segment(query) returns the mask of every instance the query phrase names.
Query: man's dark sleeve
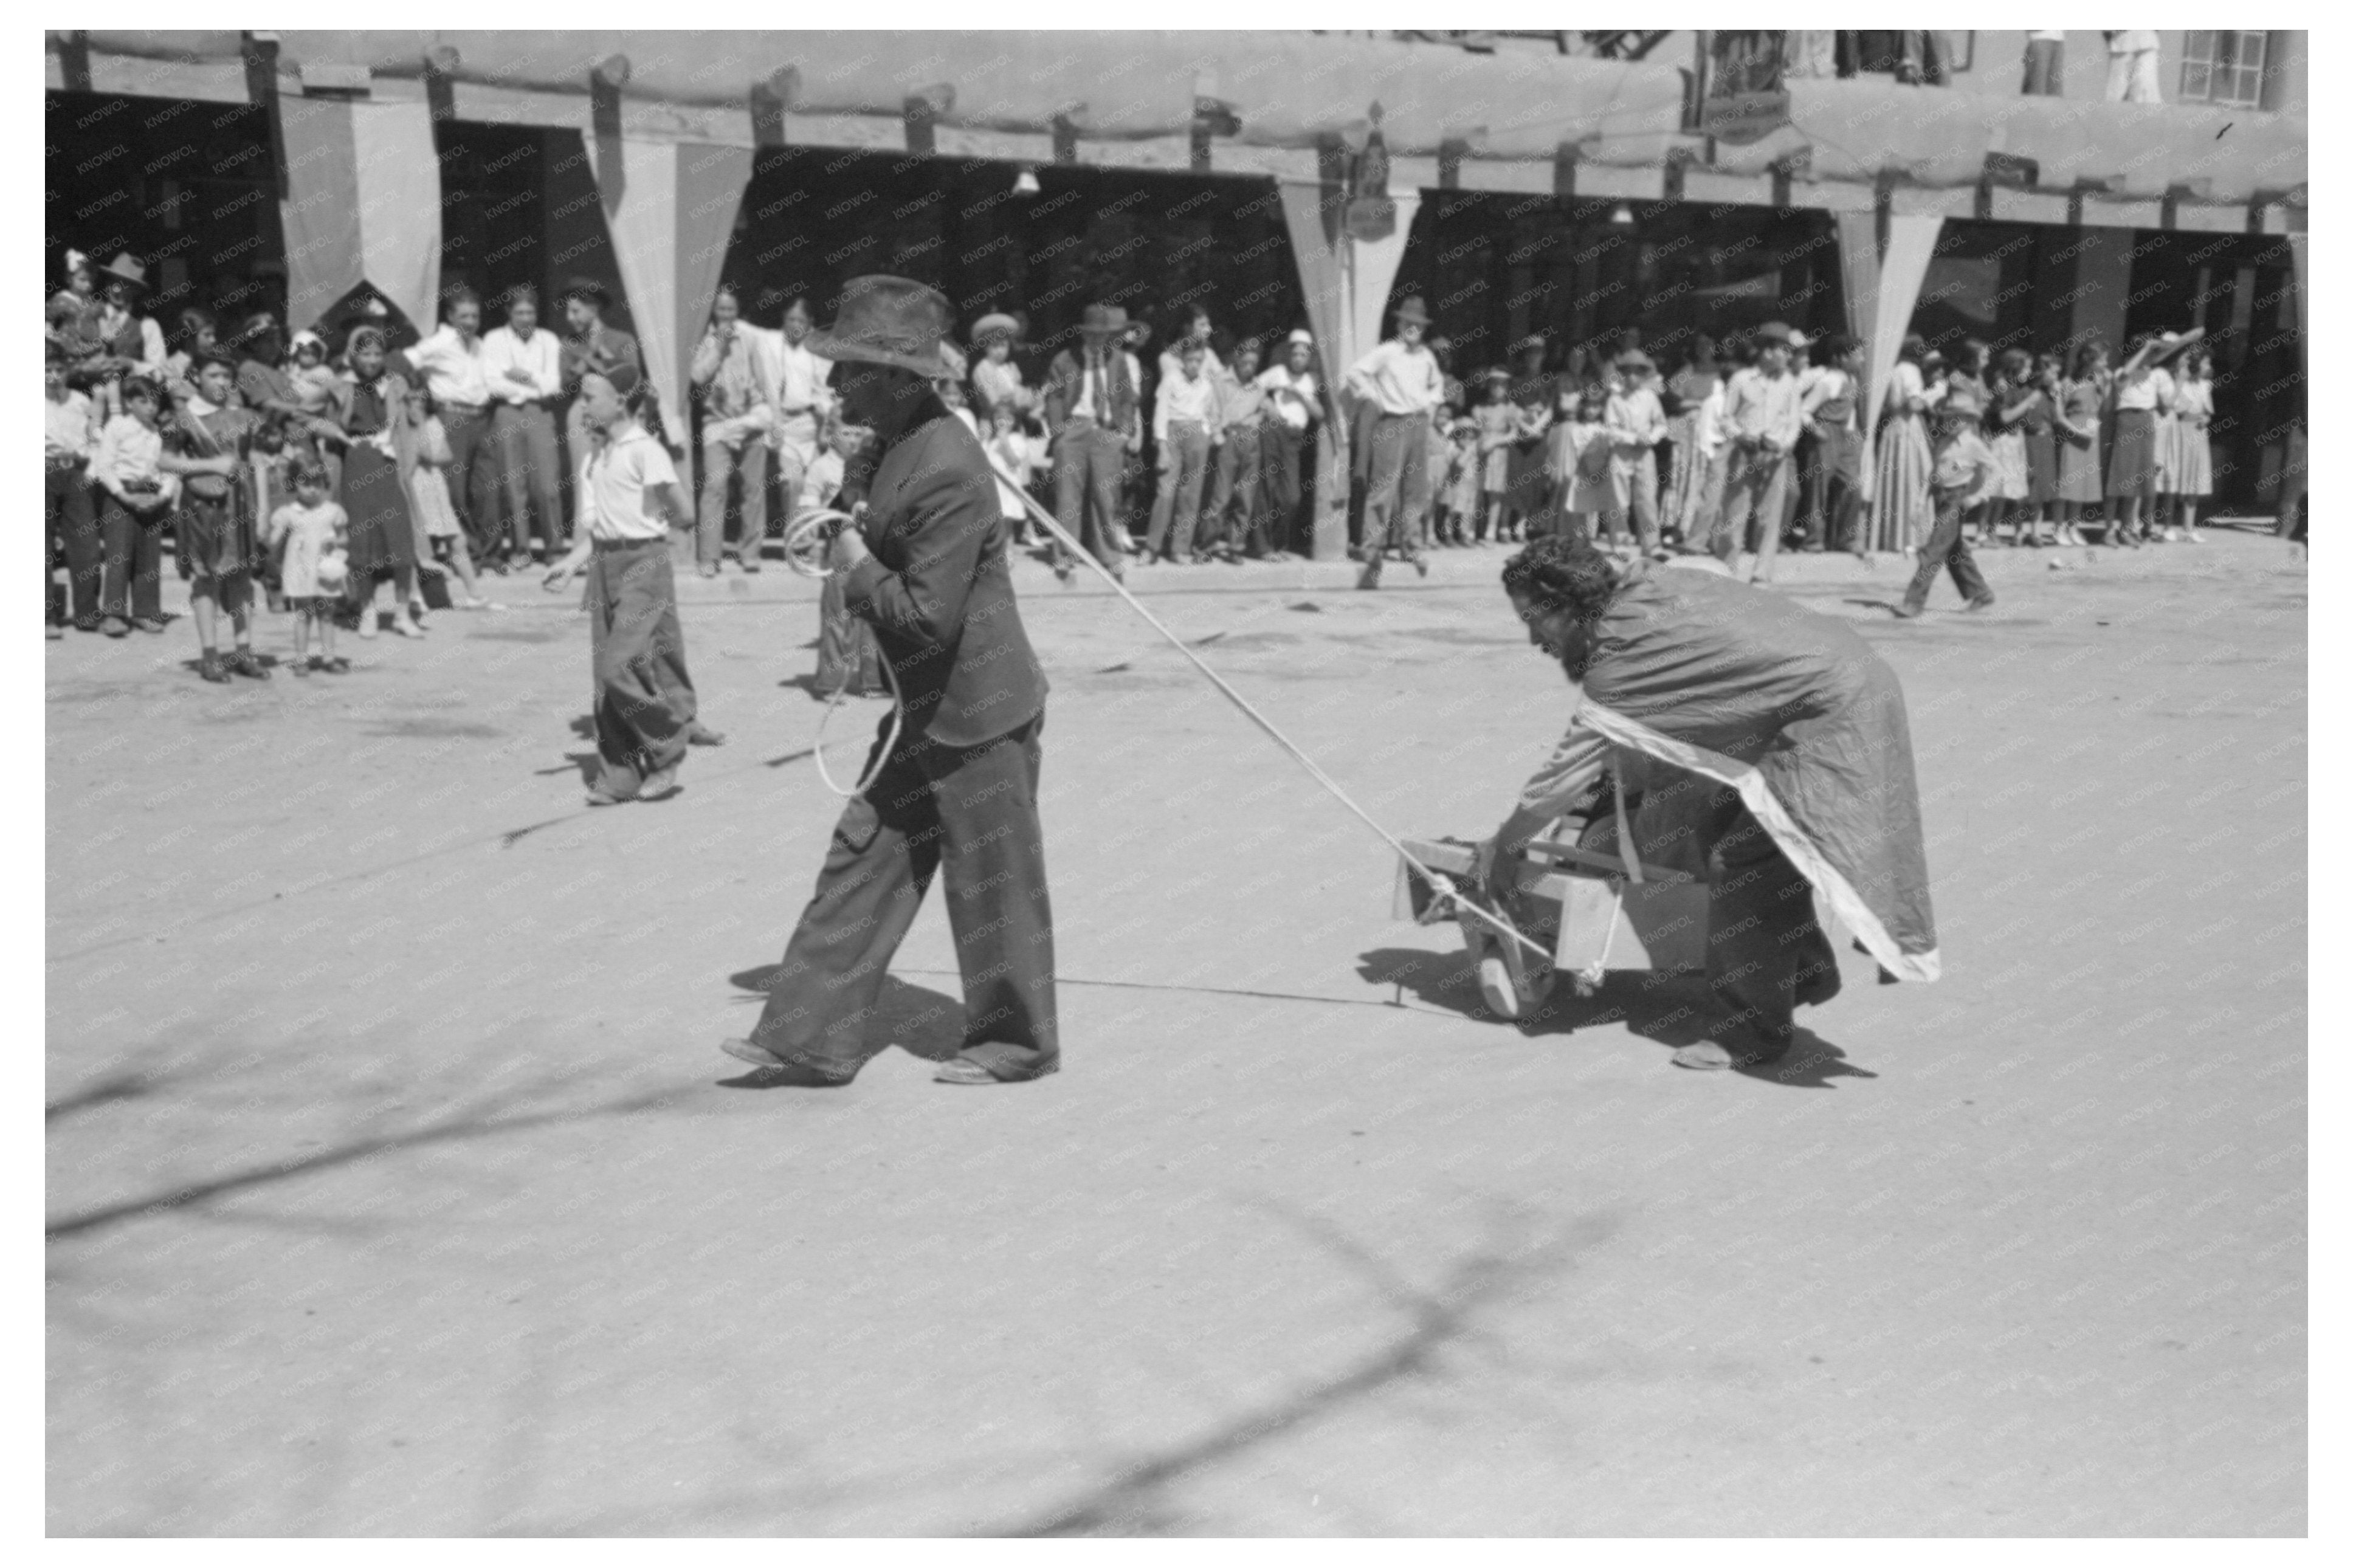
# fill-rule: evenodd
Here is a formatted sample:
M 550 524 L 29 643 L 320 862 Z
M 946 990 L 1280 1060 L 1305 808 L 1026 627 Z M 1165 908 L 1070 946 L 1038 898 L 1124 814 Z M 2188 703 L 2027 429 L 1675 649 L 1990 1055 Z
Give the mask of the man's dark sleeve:
M 912 522 L 892 531 L 910 547 L 905 568 L 894 574 L 871 555 L 860 560 L 845 578 L 845 602 L 850 612 L 902 637 L 933 647 L 950 643 L 961 637 L 966 604 L 985 552 L 1001 521 L 993 477 L 944 468 L 930 476 L 911 497 Z

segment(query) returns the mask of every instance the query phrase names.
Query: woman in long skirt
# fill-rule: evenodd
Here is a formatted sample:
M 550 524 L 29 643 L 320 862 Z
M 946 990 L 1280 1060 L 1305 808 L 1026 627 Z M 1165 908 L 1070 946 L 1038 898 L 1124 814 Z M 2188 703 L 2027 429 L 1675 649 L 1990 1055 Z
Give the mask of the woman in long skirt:
M 2092 339 L 2076 347 L 2071 375 L 2062 384 L 2054 421 L 2058 437 L 2058 490 L 2061 542 L 2085 544 L 2077 524 L 2090 521 L 2102 501 L 2102 410 L 2105 401 L 2107 353 L 2105 344 Z
M 2183 353 L 2175 378 L 2175 406 L 2170 426 L 2173 448 L 2167 468 L 2172 508 L 2168 537 L 2191 542 L 2204 542 L 2196 527 L 2200 503 L 2212 492 L 2212 462 L 2208 431 L 2213 413 L 2210 357 L 2203 347 L 2195 347 Z
M 360 614 L 358 635 L 373 638 L 377 633 L 375 601 L 380 579 L 390 577 L 396 594 L 392 628 L 405 637 L 421 635 L 425 627 L 415 618 L 416 530 L 403 477 L 402 449 L 412 439 L 406 416 L 406 386 L 399 377 L 386 374 L 384 336 L 375 328 L 362 328 L 353 334 L 348 350 L 353 374 L 339 398 L 340 424 L 346 437 L 341 499 L 348 522 L 350 579 L 347 593 Z
M 1920 366 L 1926 342 L 1916 336 L 1905 339 L 1888 384 L 1877 448 L 1875 481 L 1869 548 L 1873 552 L 1910 552 L 1926 538 L 1934 521 L 1930 483 L 1934 464 L 1926 429 L 1927 395 Z

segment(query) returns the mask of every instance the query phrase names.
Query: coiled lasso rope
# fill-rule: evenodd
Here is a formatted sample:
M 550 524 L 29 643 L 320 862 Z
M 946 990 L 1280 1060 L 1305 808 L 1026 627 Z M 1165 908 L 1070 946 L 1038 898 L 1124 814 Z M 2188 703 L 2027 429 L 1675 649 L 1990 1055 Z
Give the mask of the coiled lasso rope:
M 831 792 L 846 798 L 860 798 L 872 786 L 900 739 L 903 719 L 903 702 L 895 672 L 887 658 L 879 658 L 891 689 L 892 709 L 885 737 L 870 769 L 852 789 L 844 790 L 829 773 L 824 755 L 826 726 L 843 702 L 849 687 L 847 680 L 832 693 L 820 719 L 813 752 L 821 779 Z M 792 571 L 806 577 L 823 579 L 833 574 L 823 560 L 829 542 L 843 528 L 855 525 L 852 514 L 824 507 L 803 513 L 786 529 L 784 541 L 786 563 Z

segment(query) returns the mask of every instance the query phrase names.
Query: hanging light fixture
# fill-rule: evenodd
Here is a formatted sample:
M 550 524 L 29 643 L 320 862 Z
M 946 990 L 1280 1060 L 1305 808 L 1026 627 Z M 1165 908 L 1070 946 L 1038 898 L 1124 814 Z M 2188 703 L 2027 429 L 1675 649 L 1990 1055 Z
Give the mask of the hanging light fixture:
M 1635 216 L 1630 205 L 1621 201 L 1615 207 L 1610 216 L 1609 221 L 1613 226 L 1630 226 L 1635 223 Z
M 1018 197 L 1034 197 L 1040 194 L 1040 186 L 1034 167 L 1024 165 L 1018 170 L 1012 187 L 1012 194 Z

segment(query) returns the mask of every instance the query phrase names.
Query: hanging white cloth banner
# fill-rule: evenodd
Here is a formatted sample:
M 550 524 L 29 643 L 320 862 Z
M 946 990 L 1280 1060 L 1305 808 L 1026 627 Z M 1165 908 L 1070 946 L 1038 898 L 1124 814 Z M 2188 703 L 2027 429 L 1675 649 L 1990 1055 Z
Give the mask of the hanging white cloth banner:
M 687 401 L 687 350 L 707 320 L 752 161 L 749 149 L 698 143 L 622 139 L 590 148 L 631 318 L 670 444 L 684 449 L 690 438 Z
M 280 121 L 286 151 L 287 194 L 280 209 L 288 270 L 288 328 L 309 329 L 363 281 L 382 293 L 421 334 L 435 324 L 441 245 L 439 161 L 433 143 L 428 107 L 424 101 L 356 103 L 289 97 L 280 100 Z
M 1894 215 L 1888 218 L 1888 242 L 1879 262 L 1876 298 L 1862 413 L 1867 440 L 1877 428 L 1882 402 L 1923 286 L 1944 220 L 1938 216 Z M 1876 463 L 1866 458 L 1862 466 L 1862 491 L 1866 503 L 1874 499 Z
M 1383 340 L 1389 292 L 1399 268 L 1419 199 L 1417 193 L 1395 193 L 1389 197 L 1396 208 L 1395 226 L 1385 238 L 1349 241 L 1350 325 L 1353 331 L 1347 359 L 1335 368 L 1341 374 Z

